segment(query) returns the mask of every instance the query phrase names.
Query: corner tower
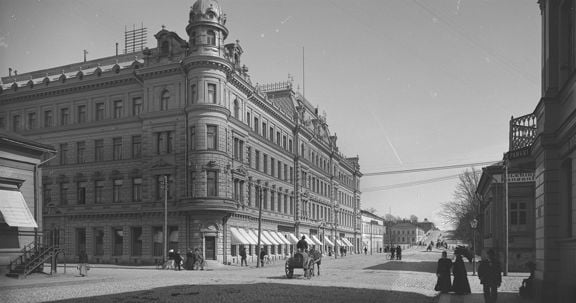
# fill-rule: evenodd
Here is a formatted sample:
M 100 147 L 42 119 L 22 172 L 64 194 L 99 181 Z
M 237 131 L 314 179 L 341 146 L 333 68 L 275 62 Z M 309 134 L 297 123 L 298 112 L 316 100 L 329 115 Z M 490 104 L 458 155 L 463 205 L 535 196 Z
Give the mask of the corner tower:
M 189 55 L 211 55 L 224 56 L 223 48 L 223 44 L 228 35 L 228 31 L 225 25 L 227 16 L 223 13 L 219 4 L 216 0 L 197 0 L 192 7 L 189 16 L 189 23 L 186 27 L 186 31 L 189 37 L 189 46 L 190 50 Z

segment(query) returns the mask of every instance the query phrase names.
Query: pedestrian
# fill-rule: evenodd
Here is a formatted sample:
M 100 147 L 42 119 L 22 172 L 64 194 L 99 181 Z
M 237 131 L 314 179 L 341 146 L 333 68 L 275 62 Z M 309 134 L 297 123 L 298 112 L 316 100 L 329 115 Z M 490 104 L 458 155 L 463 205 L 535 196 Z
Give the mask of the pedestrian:
M 499 261 L 496 256 L 495 251 L 491 249 L 486 253 L 484 253 L 481 261 L 478 268 L 478 276 L 483 287 L 484 298 L 486 303 L 491 303 L 496 302 L 497 298 L 497 288 L 500 287 L 502 279 L 501 272 L 501 267 Z
M 262 248 L 260 253 L 259 256 L 261 264 L 261 267 L 265 266 L 264 265 L 264 261 L 265 257 L 267 254 L 266 250 L 264 249 L 266 248 Z
M 194 253 L 190 247 L 188 251 L 186 254 L 185 268 L 188 270 L 194 270 Z
M 308 244 L 306 240 L 306 237 L 303 235 L 299 241 L 297 243 L 297 248 L 300 252 L 304 252 L 308 250 Z
M 397 260 L 401 260 L 402 258 L 402 249 L 400 245 L 399 244 L 396 248 L 396 254 Z
M 365 255 L 367 255 L 367 251 L 368 251 L 367 247 L 364 247 L 364 251 Z
M 244 245 L 243 244 L 240 248 L 241 265 L 242 266 L 247 266 L 247 259 L 246 250 Z
M 174 258 L 175 256 L 173 248 L 168 251 L 168 260 L 165 267 L 167 269 L 174 269 Z
M 435 286 L 434 290 L 439 291 L 442 293 L 448 293 L 451 289 L 451 276 L 452 260 L 447 258 L 447 251 L 442 251 L 442 257 L 438 260 L 437 265 L 437 273 L 436 271 L 437 278 L 437 282 Z
M 79 274 L 83 277 L 87 275 L 88 267 L 88 257 L 85 251 L 83 250 L 79 252 L 78 258 L 78 262 L 79 262 L 78 266 Z
M 181 256 L 179 251 L 177 250 L 174 254 L 174 260 L 175 266 L 174 270 L 176 270 L 180 271 L 181 269 L 182 256 Z
M 199 249 L 197 248 L 196 247 L 194 254 L 194 269 L 197 269 L 204 270 L 204 259 Z
M 459 295 L 463 295 L 471 293 L 469 282 L 467 276 L 467 271 L 461 254 L 456 254 L 456 260 L 454 261 L 452 270 L 454 277 L 452 288 L 452 291 Z
M 391 260 L 395 260 L 395 254 L 396 250 L 394 246 L 392 246 L 390 250 L 391 252 L 391 258 L 390 258 Z

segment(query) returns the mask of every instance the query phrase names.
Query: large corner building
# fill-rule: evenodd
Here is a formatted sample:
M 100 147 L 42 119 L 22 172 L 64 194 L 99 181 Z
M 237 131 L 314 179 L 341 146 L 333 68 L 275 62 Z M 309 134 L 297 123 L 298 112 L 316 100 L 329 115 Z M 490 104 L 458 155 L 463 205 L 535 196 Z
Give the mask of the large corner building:
M 244 50 L 237 42 L 225 44 L 228 33 L 225 16 L 216 0 L 197 0 L 191 8 L 186 40 L 164 28 L 156 34 L 157 47 L 137 52 L 4 77 L 0 89 L 0 127 L 56 148 L 58 155 L 45 166 L 42 179 L 44 231 L 56 233 L 69 258 L 74 258 L 81 251 L 86 251 L 91 262 L 143 264 L 156 262 L 163 257 L 165 238 L 168 247 L 185 251 L 199 247 L 207 259 L 227 263 L 232 261 L 241 245 L 245 245 L 249 254 L 254 254 L 260 205 L 262 209 L 262 243 L 271 255 L 285 255 L 290 253 L 294 239 L 304 235 L 328 251 L 330 244 L 341 243 L 355 251 L 361 244 L 360 195 L 359 189 L 361 175 L 358 157 L 346 157 L 339 152 L 336 135 L 330 132 L 325 117 L 287 82 L 254 86 L 241 59 Z M 163 229 L 167 207 L 167 231 Z

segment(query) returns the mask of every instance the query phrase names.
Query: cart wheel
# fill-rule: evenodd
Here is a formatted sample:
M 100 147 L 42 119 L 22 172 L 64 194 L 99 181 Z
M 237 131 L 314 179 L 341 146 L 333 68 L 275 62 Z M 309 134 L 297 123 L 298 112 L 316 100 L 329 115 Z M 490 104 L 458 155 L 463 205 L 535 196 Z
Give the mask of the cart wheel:
M 285 269 L 286 277 L 290 279 L 293 277 L 293 270 L 290 266 L 289 262 L 288 260 L 285 264 Z

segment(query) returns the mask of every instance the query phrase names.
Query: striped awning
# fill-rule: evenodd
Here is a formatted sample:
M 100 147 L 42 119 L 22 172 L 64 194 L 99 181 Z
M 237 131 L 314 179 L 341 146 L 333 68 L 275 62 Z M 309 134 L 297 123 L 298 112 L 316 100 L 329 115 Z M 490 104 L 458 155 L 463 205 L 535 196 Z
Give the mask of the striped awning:
M 2 215 L 4 222 L 10 226 L 15 227 L 24 227 L 37 228 L 38 226 L 24 199 L 24 198 L 20 191 L 16 190 L 0 190 L 0 211 Z
M 275 245 L 267 239 L 264 235 L 265 234 L 261 233 L 260 242 L 261 240 L 261 245 Z M 250 230 L 251 233 L 253 233 L 256 240 L 258 239 L 258 231 L 256 230 Z
M 322 246 L 323 244 L 315 235 L 311 235 L 311 240 L 317 245 Z
M 343 241 L 346 245 L 347 246 L 353 247 L 354 245 L 346 238 L 342 238 Z
M 279 232 L 274 232 L 282 242 L 286 245 L 290 245 L 291 243 L 286 237 Z
M 287 238 L 291 243 L 292 244 L 296 244 L 298 243 L 298 239 L 295 235 L 291 233 L 287 233 Z
M 246 245 L 250 244 L 248 240 L 240 233 L 238 229 L 234 227 L 230 227 L 231 237 L 231 244 L 234 245 L 244 244 Z
M 325 244 L 330 246 L 334 246 L 334 244 L 328 237 L 324 237 Z
M 315 245 L 317 244 L 313 242 L 308 235 L 303 234 L 302 233 L 300 237 L 301 239 L 303 235 L 305 237 L 305 241 L 309 244 L 307 245 Z
M 272 237 L 268 231 L 263 230 L 262 232 L 262 236 L 266 238 L 271 244 L 272 245 L 279 245 L 282 243 L 278 243 L 278 241 Z
M 348 246 L 344 244 L 340 239 L 336 239 L 337 245 L 342 246 Z
M 247 230 L 243 228 L 238 228 L 238 230 L 243 237 L 250 242 L 247 244 L 256 245 L 257 245 L 257 239 L 254 239 L 248 231 L 249 230 Z

